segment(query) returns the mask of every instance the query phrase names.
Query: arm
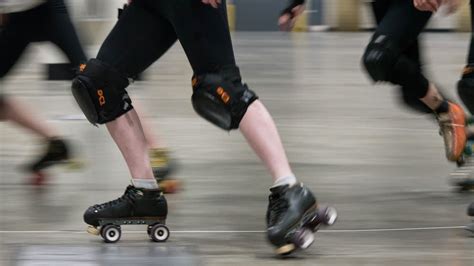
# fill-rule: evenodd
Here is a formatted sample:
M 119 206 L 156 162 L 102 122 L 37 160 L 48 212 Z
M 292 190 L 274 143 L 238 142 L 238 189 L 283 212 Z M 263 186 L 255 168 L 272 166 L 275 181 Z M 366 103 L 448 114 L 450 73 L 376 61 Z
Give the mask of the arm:
M 290 0 L 290 2 L 286 8 L 282 11 L 278 21 L 279 26 L 281 30 L 288 31 L 292 29 L 296 20 L 296 17 L 303 13 L 304 9 L 305 9 L 304 0 Z

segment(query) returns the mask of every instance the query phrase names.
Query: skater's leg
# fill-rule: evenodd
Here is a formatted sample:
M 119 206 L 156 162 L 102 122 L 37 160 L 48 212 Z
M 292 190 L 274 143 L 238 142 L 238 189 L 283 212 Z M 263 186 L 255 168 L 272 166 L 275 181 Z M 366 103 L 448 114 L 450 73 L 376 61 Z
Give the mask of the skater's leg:
M 84 76 L 87 81 L 92 79 L 93 83 L 88 87 L 97 93 L 104 93 L 105 98 L 117 98 L 118 105 L 109 106 L 106 104 L 102 105 L 100 96 L 95 101 L 95 115 L 99 114 L 100 121 L 90 121 L 97 123 L 107 123 L 107 128 L 126 160 L 133 179 L 143 179 L 154 180 L 149 161 L 148 148 L 141 124 L 138 116 L 131 106 L 131 102 L 124 88 L 128 85 L 127 77 L 135 77 L 162 55 L 176 40 L 176 36 L 170 25 L 164 19 L 154 16 L 141 5 L 142 2 L 133 2 L 125 11 L 103 44 L 98 54 L 96 63 L 89 62 L 84 71 L 79 77 Z M 102 79 L 110 79 L 116 79 L 118 86 L 105 88 L 109 91 L 102 91 L 99 84 L 106 84 L 111 82 Z M 99 65 L 100 70 L 108 74 L 97 76 L 88 66 L 92 65 Z M 99 110 L 105 110 L 109 117 L 100 117 L 103 112 Z M 123 109 L 119 108 L 122 103 Z M 137 32 L 137 28 L 142 29 Z
M 461 99 L 472 115 L 474 112 L 474 0 L 470 1 L 471 25 L 471 38 L 467 60 L 467 63 L 464 69 L 462 76 L 457 85 L 459 95 Z
M 28 104 L 26 104 L 15 98 L 10 96 L 3 96 L 0 102 L 0 114 L 1 112 L 0 118 L 10 121 L 32 131 L 34 133 L 41 136 L 46 139 L 55 137 L 60 136 L 56 129 L 52 127 L 47 123 L 45 122 L 46 120 L 38 115 L 38 113 L 30 108 Z
M 446 155 L 449 161 L 456 161 L 461 157 L 466 140 L 466 136 L 464 130 L 465 119 L 463 110 L 459 106 L 444 99 L 434 84 L 429 82 L 420 70 L 419 63 L 406 56 L 403 52 L 417 41 L 419 35 L 431 16 L 431 12 L 422 12 L 417 10 L 410 1 L 391 1 L 388 10 L 382 18 L 363 56 L 363 63 L 370 77 L 375 81 L 387 81 L 404 87 L 411 98 L 417 98 L 427 106 L 437 115 L 445 143 Z M 405 17 L 401 21 L 399 17 Z
M 272 118 L 262 103 L 257 98 L 255 94 L 242 84 L 239 70 L 235 65 L 233 50 L 226 17 L 225 2 L 216 9 L 210 6 L 204 5 L 198 1 L 192 2 L 175 6 L 171 20 L 176 30 L 179 39 L 193 68 L 198 84 L 194 86 L 195 92 L 200 89 L 200 84 L 207 82 L 215 77 L 220 81 L 211 81 L 210 86 L 222 87 L 230 96 L 236 107 L 233 112 L 238 114 L 231 117 L 230 124 L 222 127 L 228 130 L 239 127 L 242 133 L 256 153 L 263 161 L 268 168 L 274 180 L 282 179 L 289 183 L 295 183 L 296 181 L 290 167 L 277 130 Z M 196 100 L 193 105 L 199 109 L 199 105 Z M 202 114 L 207 119 L 211 121 L 214 119 Z M 225 101 L 225 93 L 221 98 Z M 196 39 L 196 35 L 201 36 Z
M 49 40 L 60 48 L 68 58 L 72 68 L 77 69 L 81 63 L 85 63 L 87 59 L 74 26 L 71 21 L 69 13 L 63 0 L 61 0 L 49 5 L 50 15 L 46 24 L 47 29 L 46 30 Z
M 276 127 L 272 118 L 263 104 L 258 100 L 250 105 L 240 124 L 240 130 L 256 153 L 262 160 L 270 171 L 275 182 L 282 177 L 284 181 L 288 177 L 294 177 L 286 156 L 286 154 Z M 287 183 L 293 183 L 297 180 L 290 180 L 292 181 Z

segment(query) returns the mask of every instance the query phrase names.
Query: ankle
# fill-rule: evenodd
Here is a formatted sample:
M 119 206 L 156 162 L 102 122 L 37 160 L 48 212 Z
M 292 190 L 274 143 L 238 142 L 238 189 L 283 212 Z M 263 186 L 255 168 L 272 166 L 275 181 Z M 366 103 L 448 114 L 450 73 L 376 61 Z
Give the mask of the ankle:
M 291 186 L 297 183 L 297 181 L 296 177 L 292 174 L 291 175 L 283 176 L 280 177 L 276 179 L 272 187 L 276 187 L 280 186 L 287 185 Z
M 152 178 L 153 179 L 132 178 L 131 181 L 133 186 L 137 188 L 150 189 L 158 189 L 159 187 L 157 182 L 156 179 Z

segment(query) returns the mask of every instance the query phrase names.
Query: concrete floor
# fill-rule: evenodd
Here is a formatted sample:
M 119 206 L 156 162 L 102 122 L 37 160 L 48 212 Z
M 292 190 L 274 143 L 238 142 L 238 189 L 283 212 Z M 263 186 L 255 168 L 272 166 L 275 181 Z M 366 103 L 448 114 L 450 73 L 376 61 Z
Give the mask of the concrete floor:
M 43 75 L 40 65 L 52 50 L 42 47 L 32 49 L 2 87 L 5 92 L 18 96 L 39 110 L 56 126 L 74 142 L 77 154 L 86 162 L 81 171 L 71 171 L 60 168 L 52 169 L 48 185 L 41 188 L 25 185 L 27 174 L 17 170 L 41 148 L 37 138 L 18 128 L 6 123 L 0 124 L 0 265 L 306 265 L 474 265 L 474 238 L 461 228 L 470 221 L 464 213 L 468 203 L 474 200 L 473 194 L 454 192 L 447 177 L 455 166 L 445 161 L 442 143 L 432 119 L 406 110 L 398 104 L 397 90 L 388 86 L 372 86 L 360 68 L 360 58 L 369 33 L 320 33 L 288 35 L 284 33 L 237 33 L 234 37 L 236 54 L 245 82 L 260 95 L 276 121 L 296 176 L 314 190 L 321 203 L 329 203 L 338 209 L 340 216 L 336 225 L 318 233 L 316 243 L 306 251 L 285 260 L 277 260 L 265 239 L 264 218 L 271 179 L 238 132 L 226 133 L 210 125 L 195 114 L 190 104 L 190 82 L 191 72 L 181 48 L 175 47 L 145 74 L 146 81 L 133 83 L 128 92 L 146 108 L 149 122 L 171 149 L 180 166 L 176 176 L 183 180 L 185 188 L 180 194 L 168 196 L 170 212 L 167 222 L 172 232 L 168 243 L 151 243 L 141 227 L 126 227 L 120 243 L 106 246 L 99 238 L 87 234 L 82 219 L 83 211 L 90 205 L 119 197 L 129 181 L 128 170 L 104 127 L 97 129 L 87 124 L 70 95 L 68 82 L 39 81 Z M 428 74 L 454 98 L 454 86 L 464 62 L 469 34 L 438 33 L 425 35 Z

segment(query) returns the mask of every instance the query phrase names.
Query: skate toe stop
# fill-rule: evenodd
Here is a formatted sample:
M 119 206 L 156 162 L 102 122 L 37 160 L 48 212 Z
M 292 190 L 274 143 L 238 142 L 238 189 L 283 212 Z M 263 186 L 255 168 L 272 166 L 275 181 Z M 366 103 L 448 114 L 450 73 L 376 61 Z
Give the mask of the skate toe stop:
M 294 244 L 287 244 L 285 245 L 280 247 L 275 250 L 275 252 L 279 255 L 285 255 L 289 254 L 293 251 L 294 251 L 296 247 L 295 246 Z
M 93 226 L 88 226 L 87 231 L 90 234 L 95 235 L 99 235 L 100 232 L 99 229 Z

